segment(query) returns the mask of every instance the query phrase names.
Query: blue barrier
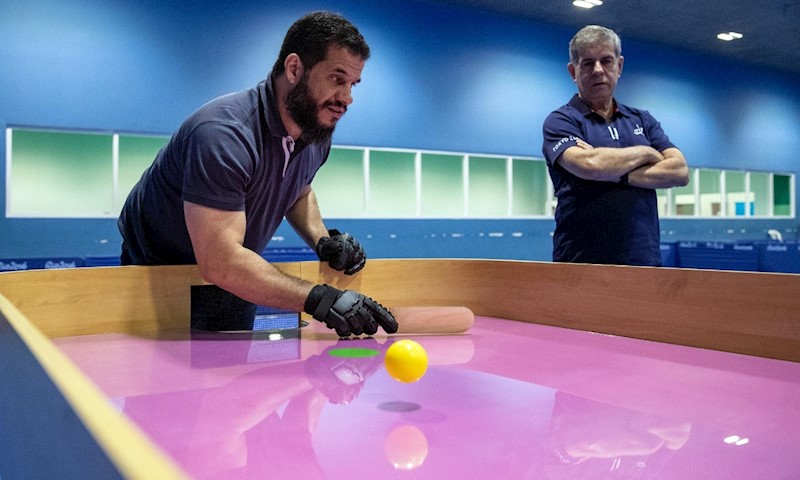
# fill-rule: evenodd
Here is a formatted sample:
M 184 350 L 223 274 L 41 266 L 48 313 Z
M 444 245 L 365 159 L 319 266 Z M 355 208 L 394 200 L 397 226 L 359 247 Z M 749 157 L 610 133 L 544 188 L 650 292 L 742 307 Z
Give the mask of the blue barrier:
M 85 259 L 81 257 L 45 257 L 41 258 L 14 258 L 0 259 L 0 271 L 9 271 L 32 270 L 46 269 L 67 268 L 76 268 L 85 266 Z
M 678 254 L 680 267 L 689 268 L 748 271 L 758 271 L 758 250 L 753 243 L 700 242 L 684 241 L 678 244 Z
M 759 257 L 759 271 L 768 272 L 793 273 L 800 273 L 800 243 L 791 241 L 783 243 L 764 243 L 758 245 Z
M 116 256 L 87 256 L 85 264 L 88 267 L 113 266 L 121 266 L 120 256 L 118 255 Z
M 270 262 L 288 262 L 307 261 L 311 260 L 316 261 L 318 258 L 315 251 L 308 247 L 285 247 L 281 248 L 269 248 L 265 249 L 261 256 Z
M 744 243 L 684 241 L 680 242 L 664 242 L 659 245 L 663 266 L 668 267 L 772 272 L 785 273 L 800 273 L 800 242 L 788 241 L 783 243 L 765 242 L 750 242 Z M 0 272 L 25 270 L 111 266 L 120 266 L 119 256 L 88 256 L 84 257 L 16 258 L 0 258 Z M 318 261 L 318 258 L 314 250 L 308 247 L 284 247 L 280 248 L 265 249 L 261 256 L 270 262 Z M 270 314 L 265 311 L 260 314 Z
M 676 242 L 670 242 L 666 243 L 660 243 L 660 249 L 662 261 L 662 266 L 667 267 L 677 267 L 680 265 L 679 262 L 677 244 Z

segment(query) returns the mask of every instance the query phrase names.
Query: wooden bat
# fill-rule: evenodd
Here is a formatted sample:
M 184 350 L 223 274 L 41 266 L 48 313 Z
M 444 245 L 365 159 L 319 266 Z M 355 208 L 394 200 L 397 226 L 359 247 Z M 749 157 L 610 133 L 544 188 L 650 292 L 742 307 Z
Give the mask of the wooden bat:
M 398 329 L 397 334 L 450 334 L 463 333 L 470 329 L 474 322 L 474 313 L 465 306 L 430 306 L 428 307 L 393 307 L 388 309 L 395 317 L 398 323 Z

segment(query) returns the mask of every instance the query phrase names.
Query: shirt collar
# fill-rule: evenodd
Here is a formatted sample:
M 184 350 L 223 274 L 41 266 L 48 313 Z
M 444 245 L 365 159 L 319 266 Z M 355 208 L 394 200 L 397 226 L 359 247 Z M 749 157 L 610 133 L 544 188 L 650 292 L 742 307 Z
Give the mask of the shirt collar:
M 266 79 L 259 84 L 259 95 L 263 90 L 264 98 L 264 114 L 267 121 L 267 125 L 268 129 L 273 136 L 280 137 L 286 137 L 288 134 L 279 114 L 271 74 Z
M 590 106 L 577 94 L 576 94 L 570 99 L 569 104 L 585 117 L 593 113 L 594 113 Z M 614 100 L 616 107 L 614 114 L 614 116 L 619 115 L 627 117 L 631 117 L 631 112 L 628 107 Z

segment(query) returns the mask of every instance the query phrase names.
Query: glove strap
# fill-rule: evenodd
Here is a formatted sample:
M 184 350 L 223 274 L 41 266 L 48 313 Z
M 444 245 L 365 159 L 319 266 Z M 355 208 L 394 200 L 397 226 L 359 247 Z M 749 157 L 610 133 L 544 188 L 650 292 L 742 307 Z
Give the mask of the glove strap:
M 306 300 L 304 307 L 305 312 L 311 314 L 316 320 L 324 321 L 328 312 L 335 302 L 341 291 L 327 285 L 316 285 L 312 290 Z

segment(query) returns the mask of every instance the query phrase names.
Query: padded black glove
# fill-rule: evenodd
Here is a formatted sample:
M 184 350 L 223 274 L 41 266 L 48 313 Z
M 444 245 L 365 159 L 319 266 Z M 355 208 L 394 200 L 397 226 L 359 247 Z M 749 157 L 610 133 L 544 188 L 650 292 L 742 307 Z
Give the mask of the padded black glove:
M 357 240 L 347 233 L 341 233 L 335 229 L 328 230 L 330 237 L 322 237 L 318 242 L 315 249 L 320 260 L 328 262 L 331 268 L 340 271 L 344 270 L 344 274 L 351 275 L 359 271 L 364 267 L 366 260 L 365 252 Z
M 388 333 L 396 333 L 398 325 L 393 315 L 381 305 L 372 299 L 354 291 L 348 290 L 343 291 L 326 285 L 316 285 L 311 291 L 304 304 L 304 311 L 325 324 L 329 328 L 335 330 L 340 337 L 365 334 L 372 335 L 376 333 L 379 325 Z

